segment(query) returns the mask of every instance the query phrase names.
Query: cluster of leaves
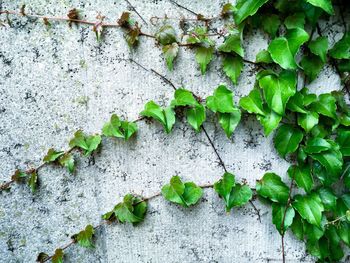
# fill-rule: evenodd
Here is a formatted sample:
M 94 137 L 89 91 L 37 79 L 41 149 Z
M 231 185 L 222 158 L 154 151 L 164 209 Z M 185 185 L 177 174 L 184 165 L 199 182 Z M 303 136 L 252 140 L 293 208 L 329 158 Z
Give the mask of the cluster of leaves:
M 214 93 L 206 98 L 206 103 L 203 103 L 200 99 L 195 97 L 191 91 L 181 88 L 176 90 L 174 94 L 174 98 L 171 102 L 170 106 L 163 108 L 152 101 L 148 102 L 145 106 L 145 109 L 141 112 L 141 116 L 152 118 L 160 122 L 163 126 L 166 132 L 170 133 L 176 121 L 176 109 L 184 109 L 189 124 L 199 133 L 203 123 L 206 119 L 206 108 L 217 114 L 218 120 L 221 126 L 224 130 L 227 137 L 231 137 L 231 136 L 239 122 L 241 117 L 241 111 L 233 104 L 233 92 L 224 85 L 221 85 L 215 89 Z
M 257 182 L 256 188 L 258 195 L 272 202 L 272 220 L 281 235 L 290 227 L 295 235 L 302 240 L 306 241 L 308 252 L 322 260 L 336 261 L 345 256 L 339 242 L 349 245 L 349 231 L 350 223 L 347 219 L 346 214 L 350 209 L 350 174 L 348 170 L 349 166 L 350 146 L 350 108 L 346 105 L 342 92 L 335 92 L 318 95 L 311 94 L 304 88 L 293 95 L 285 105 L 283 116 L 285 122 L 278 127 L 274 139 L 274 145 L 279 155 L 284 158 L 288 157 L 296 159 L 296 164 L 290 166 L 287 173 L 293 182 L 306 193 L 293 195 L 290 188 L 283 182 L 279 176 L 273 173 L 266 173 L 262 179 Z M 257 104 L 252 104 L 246 109 L 257 114 L 255 109 Z

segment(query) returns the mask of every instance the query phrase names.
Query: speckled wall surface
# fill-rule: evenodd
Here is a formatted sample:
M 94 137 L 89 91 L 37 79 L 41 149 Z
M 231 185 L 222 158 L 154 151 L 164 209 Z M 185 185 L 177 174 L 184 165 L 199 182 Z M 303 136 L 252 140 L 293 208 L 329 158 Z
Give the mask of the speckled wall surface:
M 117 29 L 107 29 L 102 44 L 97 43 L 90 27 L 81 26 L 69 28 L 66 23 L 53 23 L 50 31 L 39 21 L 22 17 L 12 17 L 12 27 L 0 27 L 0 180 L 7 180 L 16 168 L 25 168 L 38 165 L 49 148 L 67 149 L 69 140 L 78 128 L 90 133 L 98 132 L 113 113 L 135 120 L 147 101 L 153 100 L 163 105 L 169 103 L 173 94 L 172 88 L 157 76 L 128 61 L 131 58 L 148 68 L 152 68 L 165 75 L 178 86 L 183 86 L 204 97 L 212 93 L 219 83 L 227 83 L 234 92 L 236 102 L 253 88 L 256 69 L 247 63 L 237 86 L 233 86 L 222 72 L 220 59 L 216 59 L 209 65 L 209 71 L 205 76 L 201 75 L 191 50 L 181 49 L 173 72 L 167 71 L 161 52 L 152 39 L 142 38 L 138 49 L 131 51 L 123 39 L 123 33 Z M 196 134 L 186 123 L 179 121 L 170 135 L 166 135 L 159 124 L 140 122 L 138 136 L 127 142 L 104 138 L 102 150 L 92 159 L 78 158 L 78 172 L 72 176 L 62 168 L 49 166 L 40 171 L 40 189 L 34 196 L 26 186 L 14 185 L 10 192 L 0 193 L 0 262 L 34 262 L 37 254 L 42 251 L 52 253 L 56 247 L 66 244 L 70 236 L 79 231 L 87 224 L 98 224 L 103 213 L 109 210 L 128 192 L 149 195 L 155 193 L 175 174 L 198 183 L 211 183 L 222 177 L 223 171 L 204 133 Z M 263 216 L 260 224 L 251 205 L 225 213 L 224 206 L 212 189 L 206 189 L 200 204 L 186 210 L 159 198 L 151 201 L 145 222 L 136 227 L 127 224 L 102 227 L 97 233 L 96 248 L 88 250 L 75 246 L 66 250 L 68 262 L 277 262 L 281 260 L 280 237 L 271 221 L 271 209 L 267 206 L 255 201 Z M 238 180 L 246 179 L 251 187 L 267 171 L 274 171 L 286 178 L 288 163 L 278 156 L 272 145 L 272 135 L 266 139 L 258 122 L 252 117 L 244 118 L 230 141 L 211 116 L 206 123 L 207 129 L 229 170 L 233 172 Z M 80 8 L 87 20 L 94 20 L 98 10 L 106 17 L 106 21 L 114 22 L 128 6 L 125 1 L 73 1 L 68 0 L 54 1 L 32 0 L 27 2 L 27 12 L 65 16 L 72 7 Z M 147 21 L 154 15 L 185 16 L 192 15 L 165 0 L 143 1 L 132 0 L 133 4 Z M 340 80 L 329 65 L 309 87 L 317 93 L 340 89 Z M 313 258 L 306 255 L 303 244 L 287 233 L 286 240 L 287 262 L 314 262 Z M 260 32 L 251 32 L 245 36 L 246 59 L 254 60 L 256 53 L 267 46 L 268 37 Z M 224 1 L 183 1 L 178 2 L 206 15 L 219 13 Z M 336 17 L 329 24 L 321 23 L 331 44 L 342 37 L 342 28 Z M 3 1 L 1 9 L 18 10 L 23 1 Z M 155 33 L 157 27 L 150 24 L 141 26 L 145 32 Z

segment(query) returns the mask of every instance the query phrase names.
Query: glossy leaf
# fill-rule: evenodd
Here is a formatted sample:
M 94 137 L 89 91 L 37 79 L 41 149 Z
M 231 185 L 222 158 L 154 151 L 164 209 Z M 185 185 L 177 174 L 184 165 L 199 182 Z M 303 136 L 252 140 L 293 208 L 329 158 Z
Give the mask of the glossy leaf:
M 294 179 L 298 187 L 303 188 L 306 192 L 310 192 L 313 186 L 313 180 L 310 167 L 306 164 L 307 165 L 298 165 L 300 166 L 293 165 L 289 167 L 288 172 L 289 177 Z
M 242 58 L 234 56 L 228 54 L 228 55 L 225 56 L 223 60 L 223 70 L 228 77 L 230 78 L 234 85 L 235 84 L 236 86 L 239 77 L 243 68 L 243 63 Z
M 254 89 L 246 96 L 241 98 L 239 103 L 242 108 L 250 113 L 255 113 L 264 116 L 265 114 L 263 107 L 261 95 L 259 90 L 258 89 Z
M 272 221 L 278 231 L 282 236 L 291 225 L 292 225 L 295 214 L 293 207 L 289 206 L 286 212 L 286 205 L 276 203 L 272 203 Z M 282 225 L 283 223 L 283 227 L 282 229 Z
M 214 112 L 227 113 L 232 113 L 237 111 L 237 108 L 234 106 L 233 101 L 233 92 L 230 90 L 224 85 L 221 85 L 217 88 L 216 88 L 212 96 L 208 96 L 206 100 L 206 105 L 210 110 Z
M 334 14 L 333 6 L 332 5 L 332 1 L 330 0 L 305 0 L 309 3 L 317 7 L 319 7 L 323 9 L 326 12 L 331 15 Z
M 163 186 L 161 192 L 165 199 L 172 202 L 176 203 L 184 207 L 188 207 L 197 203 L 201 197 L 203 193 L 202 189 L 192 182 L 188 182 L 184 183 L 181 180 L 179 176 L 175 176 L 171 178 L 170 183 Z
M 163 126 L 166 132 L 169 133 L 171 132 L 172 128 L 175 123 L 175 114 L 172 108 L 170 107 L 163 109 L 153 101 L 149 101 L 151 102 L 146 103 L 144 111 L 142 111 L 139 115 L 152 118 L 160 122 Z
M 58 160 L 64 153 L 63 151 L 56 151 L 56 150 L 52 148 L 50 149 L 49 149 L 46 155 L 43 159 L 44 162 L 47 163 L 54 162 Z
M 176 33 L 174 28 L 172 26 L 168 25 L 163 25 L 155 35 L 156 40 L 162 45 L 166 45 L 171 44 L 177 41 L 176 37 Z
M 146 201 L 142 200 L 142 199 L 131 194 L 126 194 L 123 199 L 123 202 L 117 204 L 112 211 L 107 213 L 103 215 L 103 219 L 107 220 L 111 220 L 113 218 L 112 215 L 120 222 L 122 223 L 126 222 L 136 224 L 142 222 L 144 219 L 145 215 L 147 211 L 147 205 Z
M 280 155 L 285 158 L 287 154 L 295 152 L 303 138 L 303 134 L 301 130 L 292 126 L 287 124 L 282 124 L 277 130 L 277 131 L 276 135 L 274 139 L 274 143 L 275 147 Z
M 325 37 L 319 37 L 309 43 L 308 46 L 310 50 L 313 54 L 318 56 L 321 58 L 322 62 L 326 62 L 326 59 L 328 47 L 328 39 Z
M 224 130 L 227 137 L 230 138 L 239 123 L 241 119 L 241 113 L 239 109 L 235 109 L 237 110 L 231 113 L 219 113 L 218 116 L 219 122 L 221 126 Z
M 350 35 L 349 33 L 345 33 L 342 39 L 337 42 L 329 52 L 330 56 L 336 59 L 350 59 Z
M 73 173 L 75 169 L 75 161 L 73 155 L 69 153 L 67 153 L 60 157 L 59 161 L 60 165 L 61 165 L 67 168 L 67 170 L 71 173 Z
M 317 193 L 313 192 L 307 195 L 296 195 L 292 204 L 293 206 L 298 212 L 301 216 L 301 217 L 307 221 L 311 224 L 316 226 L 321 227 L 322 212 L 325 210 L 320 197 Z
M 199 65 L 200 65 L 200 69 L 202 74 L 205 74 L 207 67 L 207 66 L 210 62 L 212 60 L 214 49 L 215 48 L 211 46 L 209 47 L 198 47 L 196 50 L 196 60 Z
M 201 126 L 206 119 L 206 113 L 205 108 L 203 105 L 199 104 L 193 107 L 192 107 L 186 111 L 187 120 L 188 122 L 197 132 L 200 131 L 201 127 Z
M 101 142 L 101 136 L 99 135 L 86 135 L 80 130 L 78 130 L 74 135 L 74 136 L 69 143 L 70 148 L 76 147 L 80 148 L 83 152 L 85 156 L 87 156 L 97 149 Z
M 173 70 L 173 63 L 178 54 L 179 48 L 178 44 L 174 42 L 174 43 L 163 46 L 162 50 L 164 55 L 167 66 L 169 70 Z
M 248 17 L 254 15 L 261 6 L 265 4 L 268 0 L 239 0 L 236 5 L 237 10 L 235 13 L 235 20 L 236 24 L 240 24 L 241 23 Z
M 77 234 L 72 236 L 73 239 L 82 247 L 88 248 L 92 248 L 94 247 L 93 242 L 94 229 L 92 225 L 87 225 L 85 229 L 81 231 Z
M 265 198 L 267 198 L 274 202 L 283 203 L 281 204 L 286 204 L 289 196 L 289 187 L 281 180 L 280 176 L 279 176 L 274 173 L 265 173 L 265 174 L 262 179 L 258 180 L 256 184 L 256 190 L 259 195 Z

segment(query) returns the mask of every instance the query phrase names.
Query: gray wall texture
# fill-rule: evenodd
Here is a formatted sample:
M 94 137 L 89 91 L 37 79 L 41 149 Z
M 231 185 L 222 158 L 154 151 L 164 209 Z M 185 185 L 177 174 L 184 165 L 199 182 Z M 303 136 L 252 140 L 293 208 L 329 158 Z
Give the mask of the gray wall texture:
M 237 86 L 233 86 L 221 71 L 221 62 L 218 57 L 210 64 L 208 73 L 202 77 L 195 61 L 193 51 L 182 48 L 172 73 L 167 70 L 160 50 L 152 39 L 142 38 L 139 47 L 133 51 L 129 49 L 119 29 L 106 29 L 102 43 L 97 43 L 91 28 L 83 25 L 69 28 L 66 23 L 53 22 L 49 31 L 40 20 L 12 16 L 12 27 L 0 27 L 0 180 L 7 180 L 16 168 L 36 167 L 49 148 L 67 149 L 69 140 L 78 128 L 90 133 L 100 132 L 102 126 L 113 113 L 135 120 L 147 101 L 153 100 L 163 105 L 168 104 L 173 94 L 172 88 L 158 77 L 127 61 L 130 57 L 148 68 L 153 68 L 165 75 L 178 86 L 183 86 L 206 98 L 221 83 L 227 83 L 234 92 L 236 102 L 253 88 L 256 69 L 247 63 Z M 39 172 L 41 188 L 33 196 L 27 186 L 16 185 L 8 192 L 0 194 L 0 262 L 34 262 L 38 253 L 44 251 L 51 254 L 55 248 L 69 242 L 69 237 L 89 224 L 99 224 L 103 213 L 109 210 L 129 192 L 150 196 L 155 193 L 175 174 L 200 184 L 216 182 L 224 173 L 204 133 L 197 134 L 184 122 L 179 121 L 170 135 L 166 135 L 159 124 L 140 122 L 138 136 L 127 142 L 104 138 L 102 150 L 93 159 L 78 158 L 78 172 L 71 176 L 63 168 L 48 166 Z M 254 202 L 261 211 L 261 224 L 250 205 L 225 213 L 223 203 L 212 189 L 206 189 L 200 203 L 193 208 L 183 209 L 160 198 L 151 200 L 145 222 L 136 227 L 128 224 L 106 226 L 97 232 L 95 249 L 84 249 L 74 245 L 67 250 L 66 262 L 281 262 L 280 237 L 271 221 L 271 208 L 258 202 Z M 227 139 L 220 127 L 210 117 L 206 126 L 229 170 L 233 172 L 238 180 L 246 179 L 251 187 L 267 171 L 273 171 L 286 178 L 287 162 L 277 156 L 272 143 L 272 136 L 265 138 L 261 127 L 253 117 L 243 119 L 231 140 Z M 95 20 L 97 11 L 106 16 L 106 21 L 115 22 L 122 12 L 129 8 L 125 1 L 34 0 L 25 2 L 27 12 L 65 16 L 71 8 L 79 8 L 86 19 Z M 132 3 L 147 21 L 154 15 L 176 17 L 192 15 L 165 0 L 132 0 Z M 319 93 L 340 89 L 340 81 L 330 66 L 326 66 L 319 77 L 308 87 Z M 304 244 L 287 233 L 286 240 L 286 256 L 288 262 L 314 262 L 313 258 L 306 254 Z M 254 60 L 257 52 L 267 47 L 268 37 L 261 32 L 252 32 L 245 35 L 246 59 Z M 178 2 L 208 16 L 219 13 L 224 1 L 183 1 Z M 331 43 L 341 38 L 343 29 L 336 16 L 329 22 L 320 23 Z M 18 10 L 24 1 L 1 1 L 1 9 Z M 141 24 L 145 32 L 154 33 L 161 24 L 154 26 Z

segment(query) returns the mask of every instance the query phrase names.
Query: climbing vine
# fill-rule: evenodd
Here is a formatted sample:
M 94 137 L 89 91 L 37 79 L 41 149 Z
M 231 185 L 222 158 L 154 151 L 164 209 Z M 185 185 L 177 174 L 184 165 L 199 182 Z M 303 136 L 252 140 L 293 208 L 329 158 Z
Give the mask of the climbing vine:
M 272 222 L 281 236 L 282 259 L 285 263 L 284 236 L 288 230 L 305 243 L 308 252 L 322 262 L 340 261 L 344 256 L 343 246 L 350 246 L 350 109 L 344 96 L 349 95 L 350 47 L 350 34 L 347 30 L 346 16 L 342 13 L 349 8 L 345 1 L 313 0 L 239 0 L 236 5 L 227 2 L 219 15 L 211 17 L 206 17 L 172 1 L 177 6 L 191 13 L 196 18 L 151 17 L 151 23 L 158 28 L 155 33 L 146 33 L 130 12 L 123 12 L 116 23 L 106 23 L 104 15 L 98 14 L 95 21 L 83 20 L 77 9 L 71 9 L 66 17 L 47 16 L 27 13 L 24 5 L 17 11 L 0 11 L 6 18 L 0 23 L 11 25 L 11 14 L 40 19 L 47 28 L 55 21 L 66 21 L 70 27 L 74 24 L 84 24 L 92 27 L 98 41 L 103 41 L 104 28 L 121 28 L 125 33 L 125 39 L 130 48 L 135 48 L 142 37 L 152 38 L 161 49 L 168 70 L 175 70 L 179 47 L 193 49 L 201 74 L 205 74 L 212 60 L 220 55 L 222 62 L 222 70 L 235 86 L 245 63 L 251 64 L 258 70 L 254 87 L 248 95 L 241 98 L 238 106 L 233 103 L 233 93 L 225 84 L 221 84 L 205 100 L 184 87 L 178 87 L 165 77 L 153 69 L 148 69 L 134 60 L 129 61 L 165 80 L 174 90 L 174 96 L 169 105 L 161 106 L 154 101 L 147 102 L 138 119 L 133 121 L 123 120 L 114 113 L 98 134 L 89 135 L 79 129 L 70 141 L 68 150 L 49 149 L 40 166 L 26 170 L 17 169 L 9 181 L 0 185 L 0 191 L 9 190 L 12 184 L 26 182 L 33 193 L 39 186 L 38 171 L 45 165 L 61 165 L 71 173 L 75 173 L 75 160 L 72 151 L 79 151 L 84 156 L 90 156 L 102 145 L 102 136 L 128 140 L 138 131 L 138 121 L 153 120 L 163 126 L 165 133 L 170 133 L 182 112 L 189 125 L 197 132 L 204 132 L 224 171 L 222 178 L 213 184 L 197 185 L 193 182 L 183 182 L 179 176 L 172 177 L 169 183 L 163 186 L 160 192 L 148 197 L 129 194 L 111 210 L 102 215 L 102 223 L 96 226 L 89 225 L 71 237 L 71 243 L 56 249 L 53 255 L 39 253 L 37 261 L 44 262 L 51 260 L 56 263 L 62 262 L 67 248 L 74 244 L 89 248 L 93 246 L 96 230 L 106 224 L 115 223 L 131 223 L 136 225 L 144 220 L 147 212 L 147 203 L 154 198 L 162 196 L 168 201 L 184 207 L 194 206 L 201 199 L 204 188 L 212 188 L 224 202 L 226 211 L 250 203 L 261 218 L 253 202 L 256 197 L 272 205 Z M 255 115 L 262 126 L 266 136 L 274 134 L 274 145 L 279 155 L 291 163 L 287 172 L 291 182 L 284 182 L 279 175 L 272 172 L 266 173 L 256 184 L 255 188 L 250 187 L 244 182 L 237 182 L 234 175 L 228 171 L 204 126 L 208 110 L 213 113 L 226 136 L 230 139 L 243 114 Z M 339 76 L 345 89 L 317 95 L 309 92 L 306 86 L 316 78 L 328 62 Z M 243 33 L 253 29 L 262 30 L 271 37 L 267 50 L 260 50 L 254 62 L 244 58 Z M 320 19 L 335 15 L 334 5 L 338 5 L 339 17 L 344 28 L 344 33 L 341 39 L 335 43 L 329 43 L 318 23 Z M 174 27 L 166 22 L 171 19 L 178 19 L 183 33 L 180 37 Z M 215 21 L 220 21 L 223 28 L 213 29 L 211 25 Z M 189 21 L 194 22 L 194 27 L 186 31 L 184 24 Z M 147 23 L 133 6 L 132 10 L 143 22 Z

